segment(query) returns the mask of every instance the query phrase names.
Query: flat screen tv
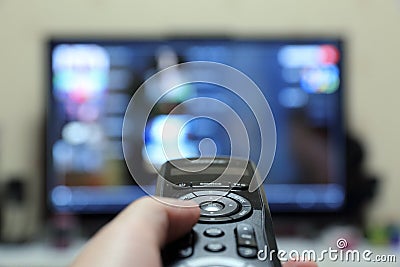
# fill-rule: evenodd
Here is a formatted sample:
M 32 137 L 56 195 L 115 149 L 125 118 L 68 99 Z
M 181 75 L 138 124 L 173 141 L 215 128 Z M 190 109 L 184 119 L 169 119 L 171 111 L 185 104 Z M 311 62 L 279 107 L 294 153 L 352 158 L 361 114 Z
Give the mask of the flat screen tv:
M 207 37 L 185 38 L 105 38 L 55 38 L 50 40 L 47 47 L 49 58 L 47 62 L 49 87 L 47 105 L 46 166 L 47 204 L 55 212 L 94 213 L 116 213 L 129 203 L 145 194 L 132 178 L 125 164 L 121 140 L 124 114 L 132 96 L 143 82 L 158 71 L 173 64 L 194 61 L 210 61 L 227 64 L 243 72 L 259 86 L 270 106 L 276 123 L 277 141 L 275 158 L 264 185 L 272 212 L 336 212 L 342 209 L 346 202 L 345 153 L 345 136 L 343 114 L 343 70 L 344 54 L 342 42 L 339 38 L 316 37 L 310 38 L 212 38 Z M 227 91 L 210 84 L 191 84 L 189 89 L 177 91 L 166 96 L 155 109 L 147 122 L 145 132 L 137 134 L 138 144 L 134 149 L 137 156 L 133 163 L 136 173 L 149 178 L 148 191 L 153 190 L 156 175 L 149 166 L 160 166 L 165 160 L 162 151 L 160 126 L 171 109 L 185 99 L 195 96 L 206 96 L 220 100 L 246 115 L 247 109 L 242 107 L 235 97 Z M 206 138 L 212 138 L 216 155 L 231 155 L 229 137 L 221 125 L 211 120 L 200 119 L 183 126 L 186 114 L 178 114 L 173 119 L 175 127 L 184 129 L 179 136 L 182 153 L 186 158 L 199 156 L 199 142 Z M 250 158 L 256 162 L 260 152 L 259 130 L 252 122 L 249 114 L 248 133 L 252 136 Z M 196 107 L 197 112 L 219 112 L 218 107 L 201 107 Z M 146 147 L 149 158 L 143 156 Z

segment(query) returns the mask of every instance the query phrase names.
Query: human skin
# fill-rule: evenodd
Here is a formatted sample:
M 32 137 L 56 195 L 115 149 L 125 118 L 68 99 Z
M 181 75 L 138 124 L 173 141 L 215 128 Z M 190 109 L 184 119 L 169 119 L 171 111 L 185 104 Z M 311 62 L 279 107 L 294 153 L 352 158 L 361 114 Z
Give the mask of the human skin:
M 136 266 L 157 267 L 161 267 L 162 264 L 160 252 L 162 247 L 169 242 L 175 240 L 188 232 L 198 220 L 200 215 L 200 210 L 195 202 L 166 198 L 158 198 L 144 197 L 131 204 L 125 209 L 109 223 L 100 230 L 86 245 L 83 250 L 73 263 L 72 267 L 94 266 L 99 267 L 109 267 L 113 266 L 128 267 Z M 316 263 L 294 261 L 285 263 L 283 267 L 316 267 Z

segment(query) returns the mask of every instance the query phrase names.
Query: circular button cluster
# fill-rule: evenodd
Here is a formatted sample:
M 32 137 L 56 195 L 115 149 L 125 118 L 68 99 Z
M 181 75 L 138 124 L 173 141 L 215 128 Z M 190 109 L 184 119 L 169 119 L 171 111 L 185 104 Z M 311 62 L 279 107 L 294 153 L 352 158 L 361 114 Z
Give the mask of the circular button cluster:
M 211 217 L 222 216 L 227 216 L 234 213 L 238 211 L 240 205 L 235 200 L 226 197 L 214 195 L 210 195 L 206 196 L 198 196 L 191 199 L 200 205 L 201 211 L 201 216 Z
M 245 198 L 239 195 L 234 193 L 230 193 L 219 191 L 198 191 L 181 196 L 180 199 L 188 200 L 192 200 L 199 204 L 201 210 L 201 214 L 199 222 L 208 223 L 223 223 L 232 221 L 242 219 L 251 213 L 252 210 L 250 202 Z

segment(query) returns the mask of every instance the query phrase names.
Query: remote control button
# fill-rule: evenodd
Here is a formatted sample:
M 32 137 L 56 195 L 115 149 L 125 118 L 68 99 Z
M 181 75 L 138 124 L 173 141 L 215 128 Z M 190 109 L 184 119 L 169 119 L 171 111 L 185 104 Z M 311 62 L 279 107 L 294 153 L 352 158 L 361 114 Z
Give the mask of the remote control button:
M 246 247 L 238 247 L 238 253 L 241 257 L 248 258 L 255 258 L 257 254 L 257 250 L 256 248 Z
M 225 250 L 225 246 L 223 244 L 219 243 L 210 243 L 205 246 L 205 249 L 210 252 L 220 252 Z
M 229 193 L 227 196 L 227 197 L 235 200 L 241 204 L 243 206 L 251 206 L 251 204 L 247 199 L 243 197 L 233 193 Z
M 180 197 L 179 198 L 179 199 L 184 200 L 188 200 L 192 199 L 196 197 L 197 196 L 192 193 L 190 193 L 185 195 L 184 195 Z
M 247 224 L 239 224 L 236 229 L 237 240 L 237 244 L 238 246 L 257 247 L 257 244 L 253 227 L 251 225 Z
M 251 204 L 247 199 L 234 193 L 229 193 L 221 191 L 205 190 L 207 191 L 198 191 L 184 195 L 181 199 L 193 200 L 200 206 L 201 210 L 201 216 L 199 222 L 206 223 L 215 223 L 230 222 L 241 219 L 251 214 L 252 209 Z
M 252 207 L 250 206 L 245 206 L 237 213 L 229 216 L 234 220 L 237 220 L 243 218 L 247 216 L 251 213 L 252 209 Z
M 182 254 L 186 254 L 189 253 L 190 248 L 191 249 L 193 253 L 194 236 L 194 232 L 192 230 L 190 233 L 186 235 L 182 238 L 181 238 L 179 243 L 178 241 L 178 246 L 180 249 L 180 253 L 182 250 Z M 186 251 L 183 251 L 184 250 Z
M 222 231 L 220 228 L 212 227 L 214 228 L 209 228 L 204 231 L 204 235 L 208 237 L 220 237 L 224 235 L 223 229 Z
M 209 202 L 204 202 L 200 204 L 200 208 L 205 211 L 208 212 L 216 212 L 220 211 L 225 207 L 224 204 L 220 203 L 221 202 L 217 202 L 207 201 Z
M 193 254 L 194 250 L 193 246 L 194 244 L 194 235 L 195 235 L 193 231 L 191 231 L 191 232 L 187 234 L 179 239 L 173 242 L 167 246 L 165 248 L 162 252 L 163 257 L 168 259 L 179 258 L 185 258 L 189 257 Z
M 210 217 L 200 216 L 199 221 L 199 222 L 206 223 L 224 223 L 232 221 L 232 218 L 228 217 Z
M 191 256 L 193 253 L 193 247 L 191 246 L 189 247 L 183 248 L 178 251 L 178 257 L 182 258 L 186 258 Z
M 231 214 L 235 213 L 239 208 L 238 203 L 231 199 L 224 197 L 212 195 L 210 196 L 201 196 L 194 198 L 190 199 L 192 200 L 199 204 L 199 205 L 201 209 L 201 216 L 217 217 L 222 216 L 228 216 Z

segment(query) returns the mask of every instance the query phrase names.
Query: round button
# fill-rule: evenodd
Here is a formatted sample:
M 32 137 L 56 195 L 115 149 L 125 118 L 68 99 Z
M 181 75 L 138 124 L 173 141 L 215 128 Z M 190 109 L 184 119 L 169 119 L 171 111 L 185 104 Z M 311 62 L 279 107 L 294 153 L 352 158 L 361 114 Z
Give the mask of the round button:
M 189 247 L 183 248 L 178 251 L 178 257 L 182 258 L 186 258 L 192 255 L 193 253 L 193 249 L 190 245 Z
M 204 202 L 200 204 L 200 208 L 205 211 L 210 212 L 216 212 L 222 210 L 224 208 L 224 204 L 220 203 L 221 202 L 217 202 L 207 201 L 209 202 Z
M 241 257 L 248 258 L 252 258 L 256 257 L 257 253 L 257 249 L 256 248 L 244 247 L 239 247 L 238 249 L 238 253 Z
M 200 205 L 201 209 L 201 216 L 211 217 L 228 216 L 231 214 L 236 213 L 240 208 L 238 203 L 232 199 L 226 197 L 220 196 L 213 195 L 209 196 L 201 196 L 191 199 Z
M 208 237 L 220 237 L 224 235 L 223 229 L 222 231 L 220 228 L 212 227 L 213 228 L 209 228 L 204 231 L 204 235 Z
M 207 190 L 203 191 L 197 191 L 181 196 L 180 198 L 185 200 L 190 199 L 196 202 L 200 206 L 201 210 L 201 215 L 199 221 L 201 223 L 222 223 L 234 221 L 241 220 L 249 216 L 252 212 L 252 207 L 250 201 L 244 197 L 240 196 L 239 194 L 227 192 L 211 190 Z
M 205 246 L 205 249 L 210 252 L 220 252 L 225 250 L 225 246 L 223 244 L 219 243 L 210 243 Z

